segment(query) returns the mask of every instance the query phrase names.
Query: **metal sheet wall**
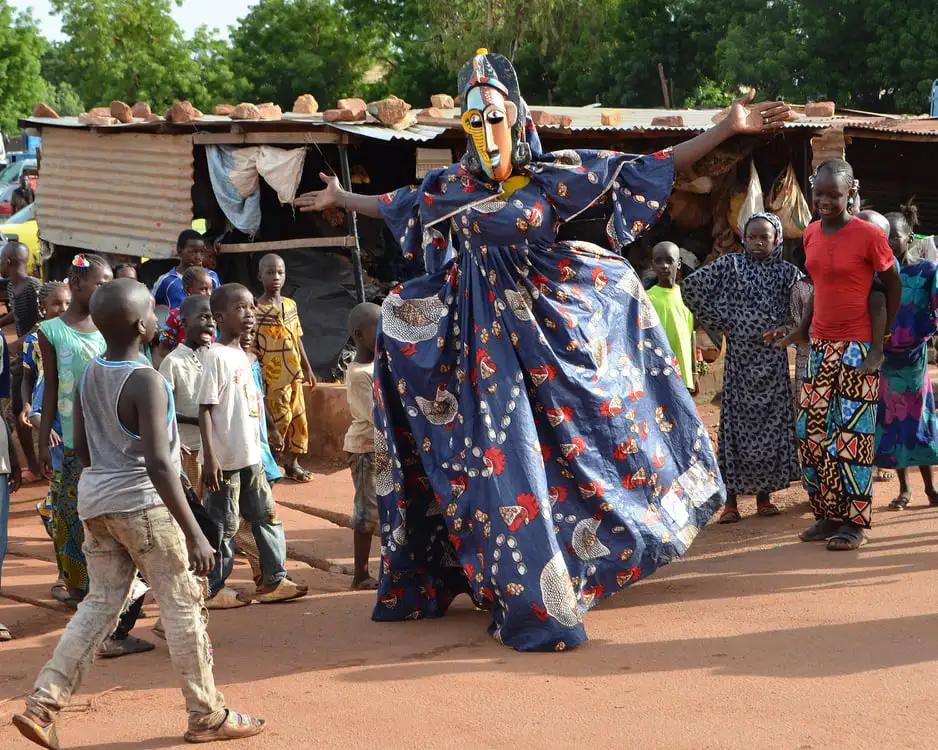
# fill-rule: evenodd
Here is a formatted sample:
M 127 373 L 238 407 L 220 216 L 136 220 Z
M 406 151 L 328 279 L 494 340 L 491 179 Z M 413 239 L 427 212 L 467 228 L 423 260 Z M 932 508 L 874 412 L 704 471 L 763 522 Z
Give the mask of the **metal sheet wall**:
M 193 181 L 193 147 L 191 135 L 167 135 L 128 133 L 102 135 L 93 131 L 61 128 L 45 128 L 43 134 L 42 158 L 37 196 L 37 211 L 40 235 L 46 241 L 92 251 L 158 258 L 171 256 L 179 232 L 191 226 L 193 215 L 191 192 Z

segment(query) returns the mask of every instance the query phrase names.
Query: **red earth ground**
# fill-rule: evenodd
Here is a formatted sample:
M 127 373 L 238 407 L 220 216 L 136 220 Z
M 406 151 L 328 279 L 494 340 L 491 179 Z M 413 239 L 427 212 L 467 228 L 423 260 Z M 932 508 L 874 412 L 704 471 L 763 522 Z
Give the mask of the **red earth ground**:
M 802 491 L 796 486 L 776 497 L 785 515 L 767 519 L 753 517 L 753 502 L 743 502 L 744 522 L 734 526 L 709 525 L 686 558 L 602 604 L 585 618 L 591 642 L 563 654 L 520 654 L 494 642 L 486 634 L 487 617 L 462 597 L 443 620 L 389 624 L 370 622 L 373 594 L 348 592 L 352 534 L 346 526 L 352 487 L 346 468 L 318 464 L 314 483 L 276 487 L 287 530 L 292 575 L 310 585 L 311 595 L 296 602 L 211 613 L 217 678 L 231 706 L 268 718 L 266 734 L 237 744 L 245 750 L 318 747 L 461 748 L 541 747 L 742 748 L 933 748 L 938 746 L 938 621 L 935 586 L 938 509 L 927 509 L 917 477 L 912 508 L 903 513 L 878 512 L 870 544 L 853 554 L 797 542 L 796 533 L 810 522 Z M 158 643 L 155 652 L 95 664 L 59 726 L 65 748 L 184 748 L 185 709 L 163 643 L 150 634 L 158 607 L 150 602 L 137 634 Z M 8 725 L 70 616 L 48 596 L 55 574 L 51 544 L 43 533 L 33 506 L 45 489 L 35 484 L 15 494 L 0 605 L 0 618 L 18 638 L 0 646 L 0 749 L 33 748 Z M 882 509 L 896 491 L 893 483 L 876 487 L 876 503 Z M 247 565 L 238 564 L 235 585 L 248 585 Z M 701 407 L 708 424 L 716 424 L 716 409 Z

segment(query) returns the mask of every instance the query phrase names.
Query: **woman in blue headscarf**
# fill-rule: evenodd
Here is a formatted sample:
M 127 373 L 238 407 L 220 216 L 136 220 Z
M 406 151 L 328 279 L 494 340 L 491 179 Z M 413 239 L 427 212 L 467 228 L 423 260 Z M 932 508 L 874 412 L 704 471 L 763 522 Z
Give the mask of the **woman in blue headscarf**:
M 468 149 L 461 163 L 429 172 L 421 185 L 378 196 L 354 195 L 323 174 L 326 188 L 296 199 L 302 210 L 320 210 L 335 205 L 384 220 L 408 257 L 423 265 L 426 274 L 392 290 L 384 303 L 375 359 L 376 479 L 382 539 L 381 575 L 374 620 L 399 620 L 442 616 L 456 595 L 467 592 L 478 606 L 492 611 L 491 635 L 518 650 L 564 650 L 584 642 L 583 614 L 599 601 L 682 554 L 724 498 L 709 440 L 637 275 L 619 255 L 586 242 L 557 242 L 557 228 L 605 197 L 612 199 L 607 235 L 613 248 L 632 241 L 661 216 L 672 189 L 674 170 L 688 167 L 732 134 L 776 131 L 789 112 L 785 104 L 736 102 L 725 120 L 695 139 L 649 157 L 578 149 L 543 155 L 509 60 L 482 50 L 461 71 L 458 82 Z
M 718 463 L 728 494 L 720 523 L 739 522 L 738 495 L 756 495 L 758 515 L 776 515 L 780 512 L 771 501 L 771 492 L 785 488 L 801 477 L 794 430 L 794 415 L 787 350 L 775 347 L 765 335 L 791 321 L 791 287 L 802 275 L 798 268 L 782 259 L 783 231 L 779 219 L 772 213 L 756 213 L 745 223 L 743 252 L 728 253 L 686 278 L 681 287 L 684 300 L 702 326 L 725 333 L 727 341 L 718 443 Z

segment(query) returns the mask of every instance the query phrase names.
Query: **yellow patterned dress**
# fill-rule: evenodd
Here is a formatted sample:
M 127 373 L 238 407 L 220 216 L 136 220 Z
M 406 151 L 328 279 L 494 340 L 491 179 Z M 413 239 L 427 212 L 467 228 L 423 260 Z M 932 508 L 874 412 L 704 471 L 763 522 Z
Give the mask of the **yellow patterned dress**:
M 282 305 L 258 303 L 256 307 L 257 344 L 257 354 L 262 366 L 266 406 L 284 440 L 284 451 L 296 454 L 306 454 L 308 449 L 308 430 L 303 386 L 304 376 L 300 351 L 302 346 L 301 338 L 303 334 L 295 302 L 288 298 L 282 298 Z

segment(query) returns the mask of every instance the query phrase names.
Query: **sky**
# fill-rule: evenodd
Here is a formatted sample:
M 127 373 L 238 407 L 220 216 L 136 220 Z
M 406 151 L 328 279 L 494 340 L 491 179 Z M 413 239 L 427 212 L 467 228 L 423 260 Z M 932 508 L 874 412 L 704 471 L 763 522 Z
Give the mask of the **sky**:
M 235 23 L 238 18 L 244 16 L 249 8 L 256 4 L 257 0 L 185 0 L 180 7 L 173 6 L 173 15 L 187 36 L 197 27 L 203 24 L 218 29 L 227 37 L 227 27 Z M 23 10 L 32 6 L 34 18 L 39 22 L 43 35 L 50 40 L 62 40 L 59 18 L 50 14 L 50 4 L 48 0 L 10 0 L 15 8 Z

